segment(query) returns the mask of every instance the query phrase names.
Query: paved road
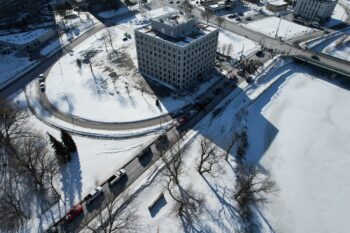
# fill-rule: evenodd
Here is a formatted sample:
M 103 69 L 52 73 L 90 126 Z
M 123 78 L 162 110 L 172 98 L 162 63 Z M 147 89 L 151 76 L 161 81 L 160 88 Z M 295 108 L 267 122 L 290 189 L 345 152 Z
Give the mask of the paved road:
M 87 206 L 83 200 L 82 204 L 84 209 L 84 214 L 69 224 L 65 224 L 63 220 L 56 224 L 56 226 L 60 231 L 71 232 L 78 232 L 81 230 L 105 208 L 111 199 L 106 200 L 105 196 L 113 196 L 112 200 L 117 197 L 152 165 L 160 158 L 160 154 L 162 151 L 166 151 L 173 147 L 179 140 L 182 135 L 192 128 L 202 119 L 208 114 L 235 88 L 233 80 L 222 79 L 222 81 L 218 83 L 222 90 L 218 95 L 216 95 L 209 93 L 213 99 L 204 109 L 195 115 L 186 123 L 182 125 L 173 127 L 166 133 L 167 139 L 164 143 L 164 141 L 156 140 L 147 147 L 150 147 L 152 152 L 140 160 L 137 156 L 122 168 L 126 170 L 127 176 L 115 186 L 111 187 L 106 183 L 102 183 L 103 192 L 104 194 L 100 196 L 98 200 Z M 204 96 L 199 100 L 203 100 L 208 97 Z M 141 150 L 138 155 L 142 154 Z M 229 81 L 231 85 L 227 85 Z
M 64 113 L 59 110 L 52 104 L 50 102 L 45 94 L 40 92 L 37 84 L 36 86 L 36 91 L 40 93 L 40 102 L 43 110 L 57 118 L 66 122 L 72 123 L 76 126 L 78 126 L 90 129 L 107 130 L 117 131 L 120 130 L 128 130 L 139 129 L 159 125 L 173 120 L 173 117 L 169 114 L 165 114 L 161 116 L 158 116 L 154 118 L 148 119 L 142 121 L 130 122 L 110 123 L 98 122 L 85 119 L 74 116 Z M 220 79 L 215 83 L 204 93 L 197 99 L 203 99 L 215 89 L 222 84 Z M 180 109 L 185 112 L 188 111 L 193 107 L 191 103 Z M 37 114 L 37 116 L 40 120 L 40 114 Z

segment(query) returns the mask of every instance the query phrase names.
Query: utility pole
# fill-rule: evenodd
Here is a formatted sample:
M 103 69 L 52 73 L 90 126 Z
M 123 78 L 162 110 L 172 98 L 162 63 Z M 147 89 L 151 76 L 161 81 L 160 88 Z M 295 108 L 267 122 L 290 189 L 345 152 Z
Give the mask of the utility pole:
M 275 38 L 277 38 L 279 29 L 281 22 L 282 18 L 281 17 L 276 31 Z

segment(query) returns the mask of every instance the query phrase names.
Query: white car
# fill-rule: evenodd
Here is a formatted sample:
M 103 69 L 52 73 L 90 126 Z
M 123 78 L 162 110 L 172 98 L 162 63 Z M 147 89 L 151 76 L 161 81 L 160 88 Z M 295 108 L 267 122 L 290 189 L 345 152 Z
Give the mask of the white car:
M 95 188 L 94 191 L 93 191 L 89 194 L 88 195 L 86 198 L 87 199 L 86 204 L 88 205 L 93 201 L 101 194 L 103 193 L 102 188 L 103 187 L 99 186 Z
M 118 171 L 107 180 L 110 186 L 112 186 L 116 184 L 126 173 L 127 172 L 123 169 L 122 169 Z
M 40 83 L 45 81 L 45 77 L 44 74 L 40 74 L 38 77 L 39 83 Z
M 43 82 L 41 82 L 39 86 L 41 91 L 41 92 L 45 92 L 45 83 Z

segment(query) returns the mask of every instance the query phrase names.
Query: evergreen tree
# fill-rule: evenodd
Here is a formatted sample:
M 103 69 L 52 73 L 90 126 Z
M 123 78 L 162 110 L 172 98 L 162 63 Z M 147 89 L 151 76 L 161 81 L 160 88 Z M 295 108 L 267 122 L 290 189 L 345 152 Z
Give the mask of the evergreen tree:
M 50 140 L 51 145 L 54 150 L 56 155 L 61 163 L 66 163 L 71 160 L 71 158 L 70 154 L 67 149 L 63 144 L 50 134 L 48 133 Z
M 74 153 L 77 152 L 77 148 L 75 143 L 73 139 L 69 133 L 65 130 L 61 129 L 61 139 L 64 145 L 70 153 Z

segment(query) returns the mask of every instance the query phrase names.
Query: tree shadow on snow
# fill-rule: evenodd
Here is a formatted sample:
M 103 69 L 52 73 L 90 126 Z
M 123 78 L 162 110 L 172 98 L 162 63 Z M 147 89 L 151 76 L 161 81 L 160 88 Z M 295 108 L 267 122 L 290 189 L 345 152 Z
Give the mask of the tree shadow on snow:
M 81 170 L 79 157 L 79 153 L 72 153 L 72 157 L 71 161 L 66 164 L 61 170 L 61 175 L 62 189 L 64 193 L 65 203 L 70 207 L 74 205 L 75 201 L 75 199 L 81 200 L 82 190 L 82 174 Z

